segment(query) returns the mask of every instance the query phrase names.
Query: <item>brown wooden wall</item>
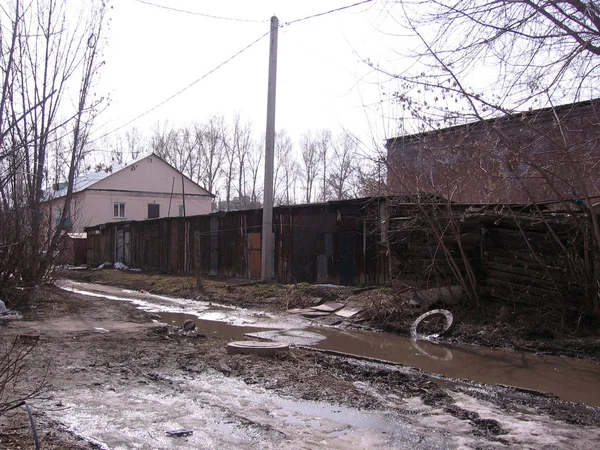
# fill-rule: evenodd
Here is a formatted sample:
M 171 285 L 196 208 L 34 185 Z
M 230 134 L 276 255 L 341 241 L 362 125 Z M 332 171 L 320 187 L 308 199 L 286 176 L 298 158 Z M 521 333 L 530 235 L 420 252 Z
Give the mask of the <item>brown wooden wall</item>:
M 501 207 L 479 207 L 433 203 L 407 203 L 395 198 L 371 198 L 357 200 L 275 208 L 273 216 L 275 280 L 284 283 L 381 284 L 394 280 L 420 288 L 459 284 L 459 277 L 467 277 L 467 267 L 473 275 L 480 296 L 536 304 L 551 301 L 588 301 L 594 282 L 594 258 L 587 216 L 576 212 L 534 212 L 521 206 L 517 212 Z M 106 261 L 121 261 L 131 268 L 172 273 L 193 274 L 198 269 L 201 275 L 234 278 L 259 278 L 262 223 L 262 210 L 247 210 L 190 217 L 107 224 L 88 229 L 87 251 L 89 265 L 98 265 Z
M 168 218 L 135 222 L 113 223 L 88 228 L 88 260 L 90 265 L 119 261 L 130 267 L 144 270 L 181 273 L 195 273 L 198 267 L 202 275 L 239 278 L 260 278 L 260 254 L 262 230 L 262 210 L 256 209 L 189 217 Z M 299 282 L 349 284 L 384 283 L 389 275 L 383 260 L 378 228 L 379 199 L 356 200 L 275 208 L 273 216 L 273 230 L 275 246 L 275 280 L 286 283 Z

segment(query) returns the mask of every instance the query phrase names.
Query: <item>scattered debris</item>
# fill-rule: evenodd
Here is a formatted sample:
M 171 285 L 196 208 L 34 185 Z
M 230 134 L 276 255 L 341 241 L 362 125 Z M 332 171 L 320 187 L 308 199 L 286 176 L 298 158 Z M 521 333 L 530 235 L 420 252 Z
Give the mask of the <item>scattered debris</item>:
M 191 331 L 195 329 L 196 328 L 196 324 L 193 320 L 189 319 L 185 320 L 182 327 L 184 331 Z
M 344 307 L 344 304 L 339 303 L 335 302 L 329 302 L 313 307 L 310 308 L 317 311 L 329 312 L 330 313 L 338 310 Z
M 412 299 L 410 300 L 410 304 L 416 306 L 428 307 L 438 302 L 443 304 L 454 305 L 463 297 L 464 292 L 461 286 L 448 286 L 446 287 L 441 287 L 419 290 L 413 292 Z
M 362 308 L 345 307 L 340 310 L 336 311 L 334 314 L 338 316 L 346 318 L 350 318 L 356 315 L 361 312 L 362 312 Z
M 454 322 L 454 318 L 451 312 L 447 310 L 443 309 L 436 309 L 425 313 L 418 317 L 412 325 L 411 328 L 411 336 L 413 339 L 432 338 L 436 338 L 442 335 L 450 330 Z M 443 329 L 439 332 L 428 335 L 423 335 L 419 334 L 418 329 L 421 324 L 424 320 L 434 316 L 439 316 L 445 319 L 445 324 Z
M 247 354 L 270 355 L 280 351 L 285 351 L 289 349 L 289 344 L 281 342 L 272 342 L 250 341 L 235 341 L 227 344 L 227 353 L 231 355 L 236 354 Z
M 129 267 L 126 265 L 120 262 L 115 262 L 113 268 L 119 270 L 129 270 Z
M 113 264 L 110 262 L 104 262 L 98 266 L 98 269 L 109 269 L 113 267 Z
M 178 429 L 180 430 L 176 430 L 166 431 L 166 435 L 170 437 L 180 437 L 189 436 L 193 434 L 193 431 L 188 429 Z
M 33 344 L 37 342 L 39 340 L 40 336 L 39 334 L 19 334 L 17 337 L 19 342 L 20 342 L 28 344 Z
M 0 302 L 0 320 L 15 320 L 22 319 L 22 316 L 16 311 L 7 309 L 3 301 L 1 299 Z

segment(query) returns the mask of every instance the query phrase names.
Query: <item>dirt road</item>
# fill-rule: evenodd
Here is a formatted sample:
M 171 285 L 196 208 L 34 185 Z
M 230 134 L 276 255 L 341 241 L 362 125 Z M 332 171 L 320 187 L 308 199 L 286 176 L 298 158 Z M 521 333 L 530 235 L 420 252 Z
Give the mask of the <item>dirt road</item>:
M 68 284 L 73 288 L 95 291 L 98 296 L 83 295 L 54 287 L 35 290 L 22 310 L 23 320 L 0 323 L 1 342 L 11 342 L 17 334 L 41 335 L 17 388 L 26 390 L 45 378 L 49 384 L 42 398 L 31 401 L 43 448 L 79 449 L 84 448 L 141 449 L 212 448 L 394 448 L 421 449 L 470 448 L 598 448 L 600 444 L 600 410 L 589 406 L 563 402 L 552 396 L 536 395 L 512 388 L 477 384 L 431 375 L 407 367 L 374 363 L 296 349 L 278 356 L 228 355 L 225 350 L 227 339 L 198 331 L 190 333 L 158 321 L 156 311 L 196 312 L 211 309 L 210 304 L 186 299 L 173 300 L 102 286 Z M 19 409 L 0 417 L 0 448 L 34 448 L 24 413 Z M 237 309 L 228 314 L 247 326 L 265 326 L 290 320 L 273 314 Z M 187 436 L 171 437 L 166 432 L 183 429 L 193 432 Z M 132 301 L 117 300 L 113 297 L 129 297 Z

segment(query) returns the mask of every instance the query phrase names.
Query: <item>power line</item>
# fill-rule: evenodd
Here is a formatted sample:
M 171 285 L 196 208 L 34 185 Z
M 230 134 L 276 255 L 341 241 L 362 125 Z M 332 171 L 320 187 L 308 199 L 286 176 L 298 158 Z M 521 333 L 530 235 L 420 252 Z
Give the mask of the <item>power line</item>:
M 95 142 L 122 129 L 145 116 L 181 94 L 219 69 L 261 40 L 269 34 L 269 30 L 267 32 L 223 62 L 190 84 L 163 101 L 122 125 L 106 133 L 95 139 L 88 142 L 90 143 Z M 173 8 L 149 2 L 145 0 L 133 0 L 140 3 L 182 13 L 217 19 L 244 22 L 267 22 L 267 20 L 255 20 L 230 18 L 205 14 Z M 364 0 L 360 2 L 315 14 L 301 18 L 286 22 L 281 26 L 286 26 L 295 23 L 319 17 L 344 10 L 374 1 L 372 0 Z
M 187 14 L 199 16 L 207 18 L 223 20 L 232 21 L 254 23 L 262 23 L 269 22 L 269 20 L 259 20 L 245 19 L 226 17 L 213 15 L 202 13 L 186 10 L 179 9 L 158 4 L 157 4 L 143 0 L 134 0 L 134 1 L 150 6 L 158 7 L 159 8 Z
M 122 125 L 112 130 L 93 140 L 89 141 L 90 144 L 105 137 L 123 128 L 140 119 L 189 89 L 222 67 L 247 50 L 271 33 L 267 30 L 267 32 L 224 61 L 199 78 L 166 99 L 134 118 Z
M 365 0 L 360 2 L 345 6 L 331 10 L 320 13 L 315 14 L 301 18 L 290 21 L 284 23 L 284 26 L 290 25 L 294 23 L 330 14 L 336 12 L 351 8 L 364 4 L 372 2 L 374 0 Z M 141 0 L 136 0 L 139 1 Z

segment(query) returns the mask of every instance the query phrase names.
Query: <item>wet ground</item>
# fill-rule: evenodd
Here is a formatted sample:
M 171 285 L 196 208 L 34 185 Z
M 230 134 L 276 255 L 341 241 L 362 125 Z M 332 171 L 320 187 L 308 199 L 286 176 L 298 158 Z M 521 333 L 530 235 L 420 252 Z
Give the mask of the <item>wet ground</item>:
M 165 301 L 165 297 L 108 287 L 103 287 L 104 293 L 94 293 L 98 286 L 83 284 L 73 284 L 65 289 L 88 295 L 105 295 L 112 300 L 131 301 L 145 310 L 158 313 L 162 322 L 180 327 L 190 319 L 196 324 L 196 332 L 204 335 L 237 340 L 252 339 L 285 342 L 297 347 L 306 347 L 401 364 L 448 377 L 493 384 L 501 384 L 540 391 L 553 394 L 564 400 L 600 406 L 600 362 L 526 352 L 465 345 L 460 346 L 414 339 L 385 332 L 371 332 L 325 326 L 318 326 L 319 322 L 302 318 L 298 315 L 274 315 L 211 303 L 195 303 L 191 305 L 185 299 Z
M 94 291 L 95 296 L 48 287 L 33 293 L 22 311 L 24 319 L 0 325 L 0 338 L 7 343 L 17 334 L 41 335 L 21 379 L 20 388 L 26 389 L 45 378 L 49 386 L 41 399 L 31 400 L 44 448 L 305 448 L 465 448 L 597 448 L 600 441 L 599 410 L 591 406 L 517 388 L 473 382 L 428 373 L 405 366 L 338 356 L 301 348 L 276 356 L 228 355 L 224 348 L 229 339 L 237 339 L 240 333 L 282 330 L 290 339 L 318 347 L 340 340 L 344 351 L 371 354 L 377 348 L 390 360 L 402 344 L 377 337 L 375 342 L 366 338 L 369 334 L 335 330 L 323 327 L 302 328 L 312 322 L 295 316 L 247 310 L 184 299 L 168 299 L 111 287 L 69 284 L 71 289 Z M 0 418 L 0 448 L 32 448 L 24 412 L 16 410 Z M 422 342 L 421 349 L 407 350 L 414 358 L 445 363 L 461 359 L 456 348 L 431 347 Z M 196 332 L 184 332 L 180 327 L 166 325 L 183 317 L 200 317 Z M 166 432 L 177 430 L 192 431 L 189 436 L 171 437 Z M 484 357 L 491 367 L 503 359 L 497 355 Z M 525 367 L 539 364 L 523 359 Z

